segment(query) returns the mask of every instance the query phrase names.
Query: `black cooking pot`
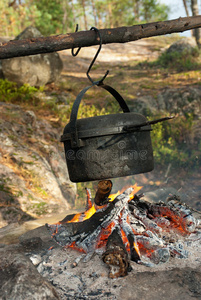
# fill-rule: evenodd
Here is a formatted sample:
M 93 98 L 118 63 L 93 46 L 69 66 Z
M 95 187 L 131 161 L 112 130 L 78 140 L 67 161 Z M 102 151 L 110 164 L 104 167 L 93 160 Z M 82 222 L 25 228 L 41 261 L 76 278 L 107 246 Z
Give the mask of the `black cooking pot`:
M 151 127 L 144 116 L 140 114 L 130 112 L 129 108 L 119 93 L 111 87 L 102 83 L 98 85 L 111 93 L 118 102 L 124 113 L 114 114 L 81 119 L 77 120 L 78 109 L 82 98 L 89 88 L 98 84 L 94 83 L 93 85 L 87 87 L 81 91 L 74 102 L 69 123 L 65 127 L 61 140 L 64 144 L 65 154 L 69 175 L 72 182 L 79 182 L 106 179 L 148 172 L 154 169 L 153 154 L 150 135 Z

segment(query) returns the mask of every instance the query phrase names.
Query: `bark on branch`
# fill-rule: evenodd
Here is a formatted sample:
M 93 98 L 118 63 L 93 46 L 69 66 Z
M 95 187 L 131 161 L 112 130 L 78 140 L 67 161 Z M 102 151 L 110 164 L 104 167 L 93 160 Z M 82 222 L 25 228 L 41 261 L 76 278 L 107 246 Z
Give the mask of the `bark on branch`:
M 96 33 L 92 29 L 87 31 L 81 31 L 79 32 L 61 35 L 45 37 L 41 37 L 23 40 L 15 40 L 0 44 L 0 59 L 31 55 L 43 53 L 46 53 L 79 47 L 87 47 L 99 44 L 99 39 Z M 100 29 L 103 44 L 116 43 L 124 43 L 144 38 L 155 36 L 163 35 L 172 33 L 181 32 L 192 29 L 201 27 L 201 16 L 196 16 L 194 17 L 188 17 L 171 20 L 168 21 L 158 22 L 136 25 L 129 27 L 121 27 L 109 29 Z

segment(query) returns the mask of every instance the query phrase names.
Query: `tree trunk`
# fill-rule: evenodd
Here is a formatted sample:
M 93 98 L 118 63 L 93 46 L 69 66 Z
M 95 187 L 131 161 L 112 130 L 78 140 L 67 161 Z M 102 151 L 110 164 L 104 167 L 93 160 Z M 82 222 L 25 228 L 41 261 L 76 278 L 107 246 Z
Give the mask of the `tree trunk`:
M 183 4 L 185 9 L 186 15 L 188 18 L 189 16 L 189 11 L 187 5 L 186 0 L 183 0 Z M 193 34 L 193 30 L 191 30 L 191 36 L 195 36 Z
M 198 16 L 199 14 L 199 12 L 197 0 L 191 0 L 191 4 L 192 14 L 194 16 Z M 200 48 L 201 48 L 200 31 L 200 28 L 195 28 L 194 31 L 194 35 L 196 39 L 197 46 Z
M 67 4 L 67 0 L 63 0 L 63 17 L 62 26 L 63 24 L 62 28 L 63 27 L 62 31 L 64 34 L 67 30 L 67 6 L 68 8 Z
M 185 8 L 186 16 L 189 17 L 189 13 L 187 5 L 186 0 L 183 0 L 184 8 Z
M 75 2 L 71 1 L 71 7 L 73 19 L 73 24 L 77 24 L 76 23 L 75 10 L 74 3 Z
M 133 7 L 134 13 L 134 19 L 137 23 L 138 22 L 140 21 L 139 10 L 139 0 L 136 0 L 134 4 L 134 9 Z
M 96 9 L 95 5 L 94 0 L 91 0 L 93 13 L 94 19 L 94 23 L 96 28 L 97 26 L 97 20 Z
M 85 30 L 89 29 L 88 28 L 87 20 L 86 13 L 85 0 L 82 0 L 82 4 L 84 16 L 84 18 Z
M 108 3 L 108 12 L 109 20 L 110 28 L 113 28 L 114 27 L 112 13 L 112 7 L 111 3 Z

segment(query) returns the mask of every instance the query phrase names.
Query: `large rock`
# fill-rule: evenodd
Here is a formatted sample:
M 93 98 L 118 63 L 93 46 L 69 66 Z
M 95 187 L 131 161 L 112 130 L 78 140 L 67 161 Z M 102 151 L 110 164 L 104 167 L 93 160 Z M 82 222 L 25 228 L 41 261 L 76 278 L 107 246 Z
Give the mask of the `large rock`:
M 1 258 L 0 267 L 0 298 L 7 300 L 21 300 L 28 299 L 32 300 L 37 299 L 46 300 L 44 299 L 53 300 L 60 299 L 54 287 L 39 274 L 34 266 L 28 258 L 21 252 L 19 247 L 12 246 L 14 247 L 7 247 L 6 250 L 4 248 L 0 249 Z
M 137 98 L 129 103 L 129 107 L 131 111 L 143 114 L 147 116 L 148 115 L 153 114 L 159 111 L 166 111 L 172 114 L 177 114 L 181 115 L 192 114 L 195 119 L 200 119 L 201 107 L 201 101 L 200 103 L 201 95 L 201 90 L 200 86 L 186 86 L 188 87 L 174 88 L 165 88 L 155 97 L 149 95 L 147 96 L 141 96 Z
M 28 83 L 32 86 L 41 86 L 53 82 L 57 80 L 61 72 L 63 66 L 62 61 L 58 53 L 54 52 L 55 53 L 42 54 L 32 55 L 24 57 L 19 57 L 8 59 L 2 60 L 2 71 L 5 78 L 11 81 L 16 82 L 20 84 Z M 30 26 L 25 29 L 21 34 L 16 37 L 16 40 L 29 39 L 35 37 L 40 37 L 43 35 L 35 28 Z
M 4 79 L 4 77 L 2 69 L 2 61 L 0 61 L 0 79 Z M 4 43 L 9 41 L 8 38 L 2 37 L 0 37 L 0 46 L 3 42 Z
M 166 52 L 169 53 L 178 52 L 180 53 L 184 51 L 188 52 L 189 54 L 193 54 L 194 50 L 195 49 L 197 45 L 195 39 L 193 38 L 182 38 L 182 39 L 175 42 L 168 48 Z

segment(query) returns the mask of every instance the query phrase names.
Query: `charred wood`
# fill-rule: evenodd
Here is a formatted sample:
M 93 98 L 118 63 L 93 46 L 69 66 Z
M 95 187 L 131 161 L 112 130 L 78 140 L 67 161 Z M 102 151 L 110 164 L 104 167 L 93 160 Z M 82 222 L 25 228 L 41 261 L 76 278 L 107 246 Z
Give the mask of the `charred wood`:
M 56 242 L 63 246 L 69 246 L 73 243 L 76 243 L 78 247 L 79 247 L 87 253 L 94 250 L 95 244 L 99 235 L 103 229 L 107 227 L 112 221 L 113 217 L 115 213 L 115 204 L 119 201 L 116 199 L 104 208 L 95 212 L 90 218 L 81 222 L 77 222 L 65 223 L 53 225 L 47 225 L 48 229 L 51 231 Z
M 77 214 L 69 214 L 71 215 L 67 215 L 64 219 L 59 222 L 62 224 L 64 224 L 71 221 L 75 216 Z
M 109 277 L 111 278 L 115 278 L 119 277 L 126 276 L 131 269 L 132 269 L 129 262 L 128 254 L 124 245 L 120 234 L 120 231 L 117 227 L 111 234 L 108 238 L 108 240 L 106 246 L 106 250 L 104 254 L 102 256 L 103 261 L 110 267 Z

